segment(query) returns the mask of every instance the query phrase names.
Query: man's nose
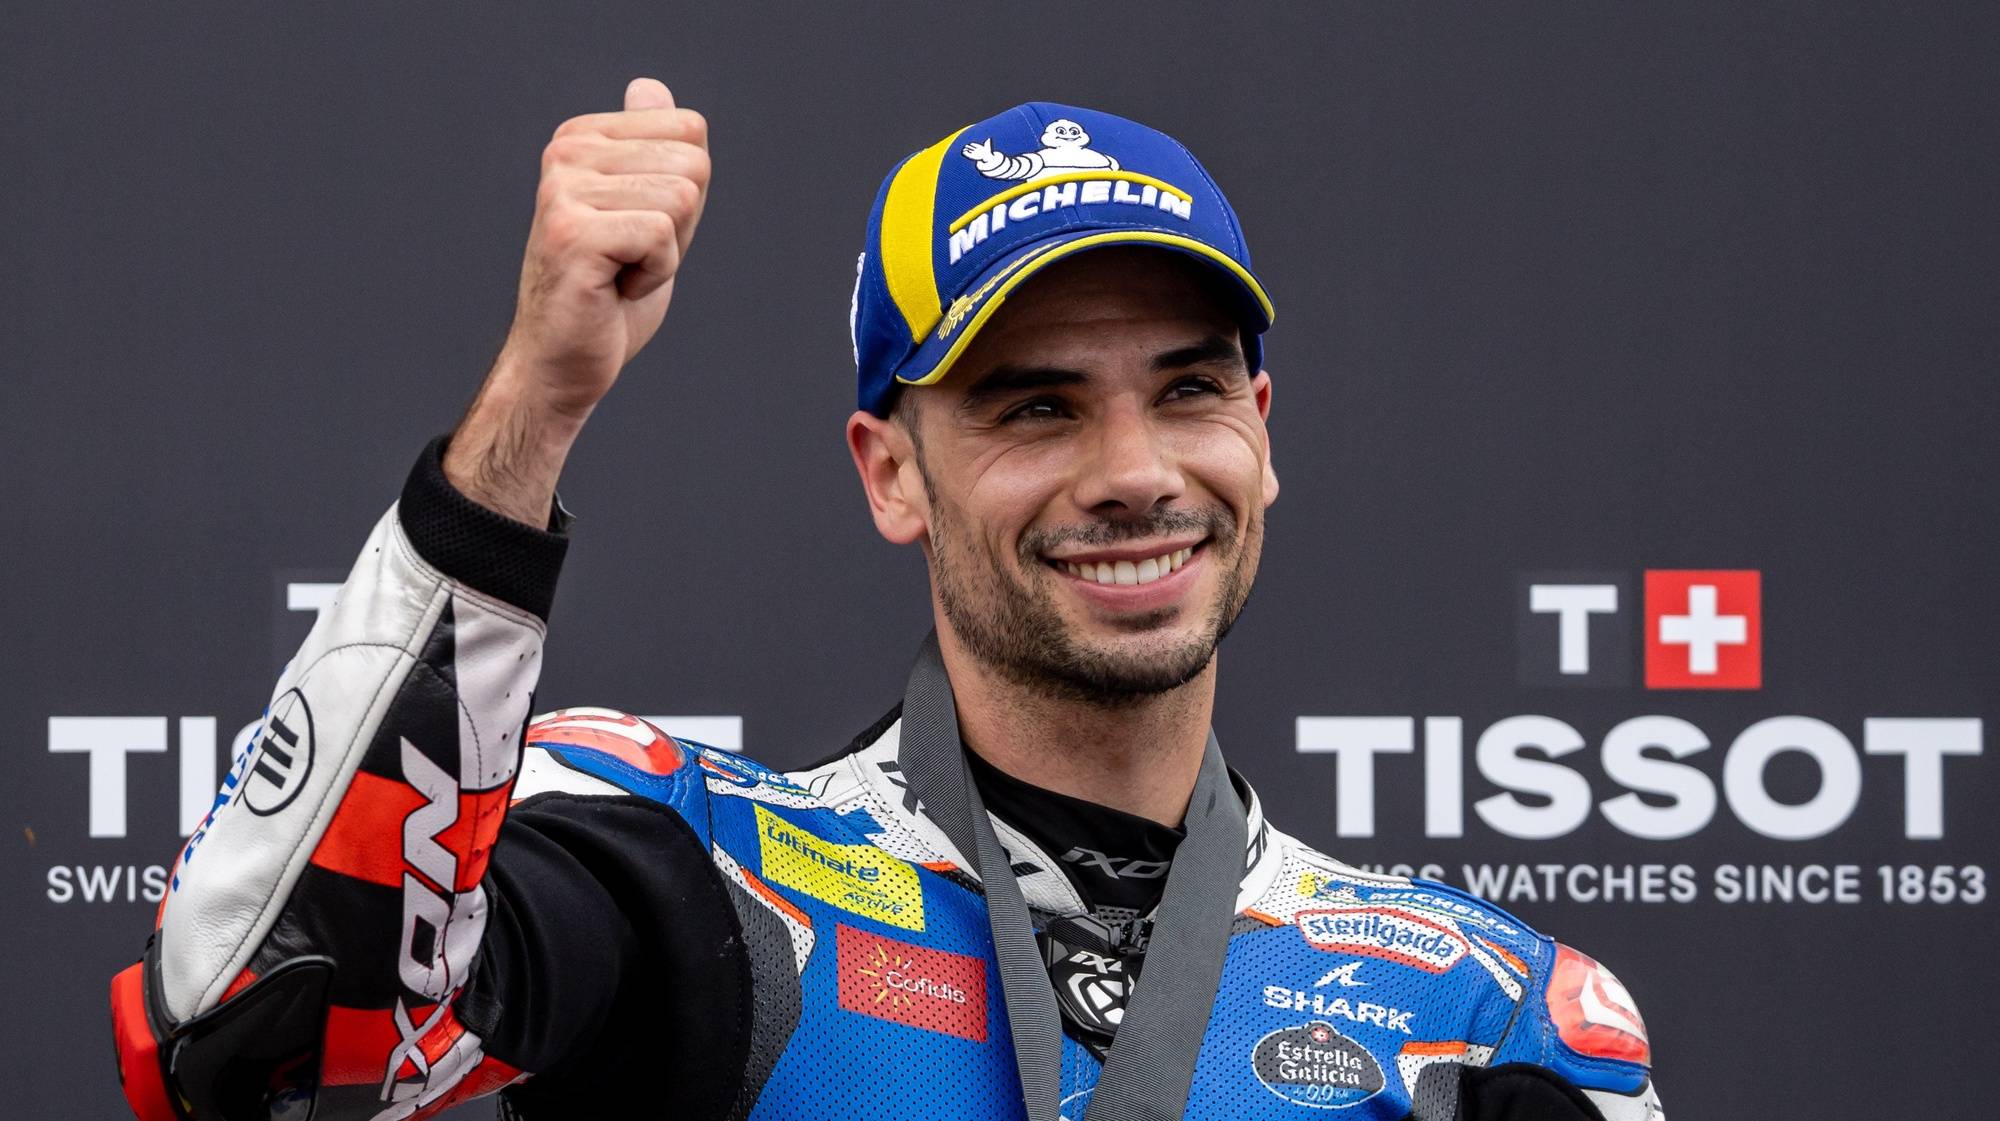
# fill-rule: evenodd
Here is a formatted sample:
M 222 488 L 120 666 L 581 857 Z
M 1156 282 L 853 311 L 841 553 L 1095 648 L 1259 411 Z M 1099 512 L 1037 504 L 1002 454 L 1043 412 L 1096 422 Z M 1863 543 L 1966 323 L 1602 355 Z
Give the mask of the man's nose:
M 1138 406 L 1121 406 L 1100 414 L 1091 455 L 1086 459 L 1078 483 L 1077 501 L 1083 508 L 1102 514 L 1140 514 L 1182 495 L 1186 487 L 1175 456 L 1164 435 Z

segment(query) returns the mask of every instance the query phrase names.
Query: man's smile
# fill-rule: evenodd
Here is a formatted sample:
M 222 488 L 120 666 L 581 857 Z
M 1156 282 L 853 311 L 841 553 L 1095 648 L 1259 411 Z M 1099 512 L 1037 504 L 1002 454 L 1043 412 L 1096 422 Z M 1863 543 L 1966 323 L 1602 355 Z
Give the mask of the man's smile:
M 1207 558 L 1206 538 L 1196 543 L 1154 553 L 1159 545 L 1141 545 L 1136 555 L 1130 548 L 1111 552 L 1092 552 L 1078 561 L 1047 559 L 1049 566 L 1061 574 L 1062 583 L 1091 606 L 1124 615 L 1174 609 L 1182 604 L 1199 580 Z
M 1098 584 L 1131 586 L 1151 584 L 1172 574 L 1184 566 L 1206 538 L 1178 545 L 1169 542 L 1162 544 L 1143 543 L 1118 549 L 1101 549 L 1058 557 L 1049 556 L 1044 558 L 1050 565 L 1077 579 Z

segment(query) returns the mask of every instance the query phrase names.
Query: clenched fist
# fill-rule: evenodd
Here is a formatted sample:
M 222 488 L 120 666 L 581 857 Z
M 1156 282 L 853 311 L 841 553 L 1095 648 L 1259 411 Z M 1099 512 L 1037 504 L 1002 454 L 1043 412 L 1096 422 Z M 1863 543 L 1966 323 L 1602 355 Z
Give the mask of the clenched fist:
M 699 113 L 678 107 L 665 84 L 642 77 L 627 85 L 623 111 L 578 116 L 562 123 L 543 152 L 535 213 L 525 251 L 514 321 L 488 380 L 455 435 L 445 461 L 446 476 L 473 498 L 521 520 L 538 523 L 545 516 L 560 466 L 581 423 L 662 323 L 678 271 L 703 211 L 710 175 L 706 122 Z
M 655 333 L 669 304 L 675 276 L 701 216 L 710 174 L 706 121 L 693 110 L 677 108 L 666 86 L 644 77 L 629 83 L 623 111 L 575 117 L 563 123 L 543 152 L 536 210 L 524 259 L 516 314 L 505 356 L 546 382 L 558 405 L 587 409 L 609 389 L 619 370 Z

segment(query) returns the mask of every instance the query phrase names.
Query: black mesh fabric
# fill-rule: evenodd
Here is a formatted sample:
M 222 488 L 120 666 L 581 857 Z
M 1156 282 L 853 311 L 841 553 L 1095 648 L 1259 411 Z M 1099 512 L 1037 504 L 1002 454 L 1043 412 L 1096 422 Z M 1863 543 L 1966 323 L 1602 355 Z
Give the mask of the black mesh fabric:
M 450 437 L 441 435 L 426 447 L 407 479 L 400 498 L 399 515 L 405 533 L 424 560 L 445 575 L 473 589 L 547 619 L 569 540 L 565 532 L 570 518 L 558 503 L 552 511 L 549 530 L 518 522 L 477 503 L 454 488 L 444 474 L 441 461 Z

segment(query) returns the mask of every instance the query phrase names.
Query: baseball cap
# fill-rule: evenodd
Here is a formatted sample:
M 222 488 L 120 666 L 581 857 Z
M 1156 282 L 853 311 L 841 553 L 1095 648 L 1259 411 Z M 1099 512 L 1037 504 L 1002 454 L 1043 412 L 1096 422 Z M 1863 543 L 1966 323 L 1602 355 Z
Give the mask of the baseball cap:
M 1101 111 L 1032 101 L 955 132 L 901 161 L 885 180 L 873 205 L 850 314 L 861 410 L 885 416 L 899 386 L 938 382 L 1010 292 L 1043 267 L 1078 252 L 1114 245 L 1147 245 L 1185 254 L 1216 268 L 1242 298 L 1238 310 L 1251 369 L 1262 366 L 1261 336 L 1274 316 L 1271 301 L 1253 272 L 1239 220 L 1205 169 L 1181 143 L 1154 129 Z

